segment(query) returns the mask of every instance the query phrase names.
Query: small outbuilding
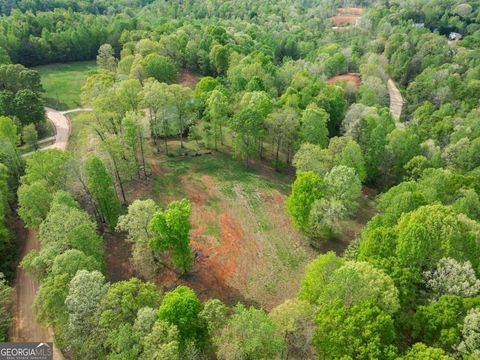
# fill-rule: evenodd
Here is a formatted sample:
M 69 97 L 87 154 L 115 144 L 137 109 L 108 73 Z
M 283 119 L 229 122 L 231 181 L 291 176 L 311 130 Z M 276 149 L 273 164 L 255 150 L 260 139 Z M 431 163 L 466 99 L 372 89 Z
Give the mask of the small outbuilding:
M 451 32 L 449 35 L 449 40 L 454 41 L 456 41 L 462 39 L 462 35 L 459 33 L 455 32 Z

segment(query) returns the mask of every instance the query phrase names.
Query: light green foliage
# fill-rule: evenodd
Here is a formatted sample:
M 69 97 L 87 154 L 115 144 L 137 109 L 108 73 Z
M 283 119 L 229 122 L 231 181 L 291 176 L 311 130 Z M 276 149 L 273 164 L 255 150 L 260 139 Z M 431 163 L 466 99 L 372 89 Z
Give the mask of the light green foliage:
M 217 299 L 209 299 L 203 304 L 203 308 L 199 314 L 199 316 L 202 320 L 206 324 L 210 335 L 217 334 L 226 322 L 227 317 L 228 307 L 221 301 Z
M 281 332 L 285 333 L 285 338 L 288 348 L 288 355 L 297 356 L 305 359 L 313 357 L 313 353 L 311 344 L 315 326 L 314 322 L 316 310 L 316 307 L 305 301 L 296 299 L 287 299 L 285 302 L 277 306 L 270 312 L 270 316 Z
M 347 217 L 348 211 L 343 202 L 335 198 L 327 198 L 325 197 L 314 202 L 311 208 L 308 219 L 308 234 L 322 239 L 327 239 L 336 237 L 340 232 L 340 221 Z
M 327 125 L 329 122 L 329 115 L 324 109 L 320 108 L 314 104 L 310 104 L 302 113 L 300 133 L 299 136 L 302 142 L 309 143 L 321 146 L 323 148 L 327 147 L 328 143 L 328 130 Z
M 330 140 L 328 148 L 332 154 L 333 158 L 333 163 L 336 165 L 343 165 L 355 169 L 359 179 L 364 182 L 366 176 L 365 163 L 361 149 L 359 145 L 350 137 L 335 137 Z
M 158 211 L 158 207 L 153 200 L 135 200 L 128 208 L 128 213 L 119 217 L 116 230 L 128 232 L 128 241 L 133 244 L 132 255 L 131 259 L 138 272 L 144 277 L 148 279 L 153 278 L 156 273 L 157 267 L 153 255 L 152 250 L 149 246 L 149 240 L 153 237 L 153 233 L 148 229 L 148 225 L 156 212 Z
M 217 141 L 223 142 L 222 126 L 226 125 L 228 115 L 230 111 L 230 105 L 227 98 L 221 91 L 217 90 L 212 90 L 206 102 L 206 111 L 213 125 L 214 147 L 217 148 Z
M 68 334 L 72 337 L 69 346 L 74 349 L 75 353 L 85 356 L 95 350 L 86 345 L 86 341 L 91 336 L 98 325 L 98 317 L 100 314 L 100 304 L 108 289 L 110 284 L 105 283 L 105 278 L 100 272 L 96 271 L 91 272 L 84 270 L 79 270 L 70 282 L 69 286 L 68 295 L 65 300 L 65 303 L 68 315 Z
M 3 116 L 0 116 L 0 139 L 10 142 L 14 146 L 18 145 L 19 141 L 20 141 L 17 130 L 17 126 L 11 118 Z
M 110 230 L 114 230 L 121 212 L 121 205 L 116 192 L 113 181 L 104 164 L 97 156 L 90 156 L 85 163 L 85 171 L 87 179 L 87 185 L 89 192 L 93 199 L 100 214 L 105 220 Z
M 399 309 L 398 292 L 391 278 L 382 271 L 375 268 L 367 262 L 347 262 L 333 272 L 326 286 L 322 289 L 317 301 L 320 305 L 325 304 L 331 304 L 340 301 L 345 307 L 350 307 L 357 303 L 364 301 L 370 301 L 388 314 L 393 314 Z
M 115 94 L 119 102 L 118 104 L 122 107 L 122 113 L 125 114 L 130 111 L 135 113 L 139 108 L 141 100 L 141 96 L 142 86 L 140 82 L 136 79 L 129 79 L 123 81 L 119 83 L 116 89 Z
M 174 263 L 180 270 L 183 274 L 191 268 L 193 261 L 189 232 L 191 228 L 191 224 L 189 219 L 192 211 L 190 202 L 186 199 L 179 201 L 174 201 L 170 203 L 165 211 L 159 211 L 155 213 L 148 226 L 149 230 L 155 235 L 150 241 L 150 246 L 154 251 L 163 252 L 167 250 L 171 250 Z
M 165 321 L 159 320 L 155 322 L 151 331 L 143 340 L 144 351 L 140 357 L 140 359 L 145 360 L 155 359 L 156 360 L 174 360 L 179 358 L 179 333 L 175 325 L 170 324 Z
M 345 307 L 342 305 L 331 305 L 320 308 L 316 321 L 317 328 L 313 342 L 319 358 L 338 359 L 350 358 L 361 359 L 396 359 L 395 336 L 395 331 L 393 321 L 391 317 L 374 304 L 367 302 L 362 302 L 350 307 Z
M 25 170 L 25 174 L 21 179 L 22 184 L 30 184 L 43 179 L 49 187 L 49 192 L 51 193 L 57 190 L 61 190 L 65 188 L 67 182 L 69 170 L 68 167 L 68 162 L 70 157 L 67 153 L 57 149 L 50 149 L 48 150 L 36 152 L 27 158 Z
M 307 301 L 312 304 L 316 304 L 319 297 L 323 290 L 330 282 L 333 273 L 345 263 L 343 259 L 338 257 L 331 251 L 323 255 L 318 256 L 312 263 L 308 265 L 304 278 L 302 280 L 299 292 L 299 299 Z
M 405 174 L 405 165 L 414 157 L 421 153 L 420 142 L 418 137 L 413 130 L 395 129 L 387 137 L 388 142 L 385 147 L 386 157 L 386 164 L 384 164 L 384 174 L 389 184 L 397 182 L 401 180 Z
M 27 227 L 35 230 L 38 229 L 41 223 L 46 217 L 50 208 L 50 204 L 52 200 L 52 196 L 50 188 L 45 180 L 39 180 L 27 185 L 22 185 L 18 191 L 18 201 L 19 207 L 17 211 L 19 215 L 26 224 Z
M 294 110 L 287 108 L 283 108 L 271 113 L 266 120 L 266 124 L 269 136 L 272 146 L 272 154 L 274 151 L 274 167 L 278 169 L 280 166 L 279 156 L 281 151 L 286 154 L 286 162 L 289 162 L 289 155 L 296 139 L 299 126 L 298 115 Z
M 265 359 L 273 359 L 279 356 L 284 350 L 286 346 L 285 342 L 279 330 L 274 323 L 263 310 L 256 309 L 252 307 L 246 308 L 242 305 L 236 305 L 234 314 L 229 319 L 219 336 L 214 339 L 218 347 L 217 355 L 220 360 L 232 360 L 240 358 Z
M 360 181 L 354 169 L 341 165 L 332 168 L 332 170 L 324 177 L 325 197 L 340 201 L 345 208 L 347 213 L 351 214 L 355 213 L 358 208 L 360 198 L 362 194 L 361 190 L 362 186 Z
M 264 136 L 264 123 L 262 113 L 257 109 L 250 107 L 248 107 L 235 114 L 230 121 L 230 128 L 235 132 L 234 149 L 235 154 L 238 158 L 248 160 L 257 156 L 258 152 L 258 143 Z
M 141 308 L 148 307 L 156 308 L 159 305 L 161 296 L 153 283 L 144 283 L 134 277 L 132 279 L 115 283 L 111 285 L 106 295 L 103 299 L 100 306 L 101 312 L 99 319 L 100 326 L 108 332 L 118 328 L 123 324 L 134 324 L 138 312 Z
M 299 294 L 300 299 L 308 300 L 310 303 L 317 304 L 321 307 L 337 303 L 343 304 L 343 306 L 350 307 L 363 301 L 370 301 L 387 313 L 392 314 L 396 312 L 399 308 L 398 297 L 398 292 L 391 278 L 382 271 L 365 262 L 354 262 L 356 261 L 345 262 L 331 253 L 319 256 L 308 268 L 302 283 Z
M 315 202 L 323 197 L 324 193 L 324 187 L 323 182 L 320 176 L 310 171 L 306 172 L 299 172 L 295 181 L 292 186 L 292 191 L 286 203 L 287 210 L 293 220 L 295 226 L 304 232 L 308 232 L 309 217 L 312 206 Z
M 152 77 L 160 82 L 169 83 L 169 84 L 174 83 L 178 80 L 178 70 L 176 66 L 169 58 L 156 54 L 151 54 L 144 58 L 143 65 L 144 69 L 147 77 Z
M 175 325 L 178 330 L 179 336 L 180 348 L 184 350 L 187 342 L 192 341 L 201 346 L 205 340 L 206 330 L 205 325 L 200 317 L 200 313 L 202 310 L 202 305 L 200 301 L 193 290 L 185 286 L 178 286 L 176 289 L 165 294 L 157 313 L 158 318 L 172 325 Z
M 315 145 L 308 143 L 306 143 L 301 145 L 301 146 L 294 156 L 292 163 L 298 172 L 312 171 L 323 176 L 329 172 L 333 166 L 333 157 L 331 153 L 328 149 L 322 149 L 319 145 Z
M 100 46 L 96 60 L 97 61 L 97 65 L 99 68 L 113 72 L 116 70 L 117 62 L 117 58 L 116 60 L 114 50 L 110 44 L 104 44 Z
M 477 238 L 468 222 L 460 216 L 455 213 L 451 208 L 440 205 L 430 205 L 421 207 L 414 211 L 403 216 L 396 227 L 398 236 L 396 252 L 397 257 L 400 263 L 406 266 L 420 268 L 424 266 L 432 266 L 443 257 L 451 257 L 457 260 L 470 260 L 474 267 L 478 266 L 479 252 L 480 250 L 477 244 Z
M 34 124 L 32 123 L 23 127 L 22 132 L 22 140 L 25 144 L 26 145 L 28 150 L 33 150 L 37 148 L 38 134 Z
M 445 295 L 427 305 L 419 306 L 413 320 L 413 338 L 430 346 L 440 347 L 448 351 L 461 342 L 462 330 L 461 325 L 468 311 L 473 308 L 479 306 L 480 302 L 480 298 L 463 299 L 457 296 Z
M 442 349 L 431 347 L 429 347 L 424 344 L 420 343 L 416 343 L 407 352 L 401 359 L 408 360 L 451 360 L 455 359 L 446 354 Z
M 100 264 L 103 264 L 103 252 L 104 252 L 102 239 L 97 235 L 96 226 L 87 213 L 77 207 L 72 207 L 54 198 L 49 212 L 47 216 L 40 226 L 38 234 L 39 240 L 42 246 L 40 251 L 24 259 L 22 265 L 28 269 L 35 270 L 40 277 L 49 273 L 56 257 L 68 249 L 76 249 L 82 251 L 86 256 L 90 256 Z

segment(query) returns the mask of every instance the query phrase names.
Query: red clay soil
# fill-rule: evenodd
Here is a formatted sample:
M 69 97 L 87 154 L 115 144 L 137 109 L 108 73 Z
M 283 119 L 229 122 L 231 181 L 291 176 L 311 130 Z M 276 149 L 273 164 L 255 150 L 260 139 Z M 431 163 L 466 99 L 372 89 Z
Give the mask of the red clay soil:
M 353 83 L 356 88 L 360 87 L 361 83 L 361 79 L 358 73 L 347 73 L 346 74 L 335 76 L 327 80 L 327 82 L 329 85 L 341 82 Z
M 194 88 L 199 80 L 200 77 L 197 75 L 188 70 L 184 69 L 182 69 L 180 75 L 180 84 L 186 87 Z

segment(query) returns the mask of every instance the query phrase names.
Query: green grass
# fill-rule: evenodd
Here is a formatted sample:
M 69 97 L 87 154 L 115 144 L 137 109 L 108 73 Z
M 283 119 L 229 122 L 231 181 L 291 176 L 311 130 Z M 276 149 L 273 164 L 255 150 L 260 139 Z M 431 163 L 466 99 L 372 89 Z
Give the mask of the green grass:
M 92 61 L 85 62 L 63 63 L 47 65 L 34 68 L 40 73 L 42 83 L 45 90 L 45 100 L 47 106 L 60 110 L 65 110 L 75 108 L 81 106 L 80 99 L 81 89 L 87 77 L 89 72 L 95 68 L 95 63 Z

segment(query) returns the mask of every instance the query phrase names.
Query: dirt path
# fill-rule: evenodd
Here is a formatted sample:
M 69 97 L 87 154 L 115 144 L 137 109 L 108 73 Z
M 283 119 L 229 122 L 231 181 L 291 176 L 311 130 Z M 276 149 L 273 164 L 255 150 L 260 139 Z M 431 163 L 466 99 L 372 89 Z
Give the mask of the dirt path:
M 397 124 L 397 126 L 401 124 L 399 122 L 402 111 L 403 105 L 403 98 L 393 79 L 389 79 L 387 85 L 390 97 L 390 111 L 393 117 Z
M 14 324 L 11 331 L 11 341 L 37 341 L 41 342 L 52 341 L 53 337 L 53 332 L 37 323 L 32 307 L 39 285 L 37 279 L 26 271 L 20 266 L 18 266 L 16 275 L 15 288 L 15 315 Z M 48 147 L 44 148 L 57 148 L 63 150 L 67 148 L 71 128 L 70 123 L 64 114 L 52 109 L 46 108 L 47 116 L 52 122 L 56 129 L 56 134 L 55 143 Z M 34 231 L 28 230 L 28 236 L 21 254 L 21 259 L 31 251 L 40 247 L 37 235 Z M 65 359 L 59 349 L 54 346 L 54 360 L 60 360 Z

